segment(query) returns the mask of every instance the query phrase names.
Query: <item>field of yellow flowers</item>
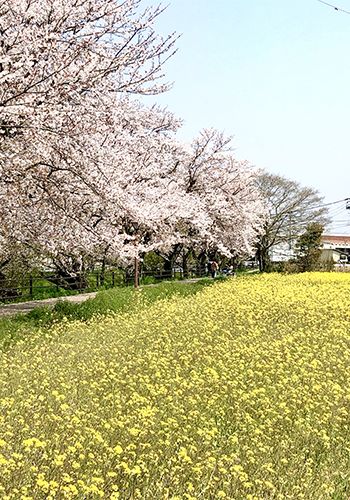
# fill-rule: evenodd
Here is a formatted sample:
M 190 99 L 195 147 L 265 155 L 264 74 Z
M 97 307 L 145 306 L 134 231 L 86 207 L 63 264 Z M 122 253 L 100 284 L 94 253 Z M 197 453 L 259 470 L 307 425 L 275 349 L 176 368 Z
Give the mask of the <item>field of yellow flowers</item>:
M 348 499 L 350 493 L 350 275 L 315 273 L 290 276 L 268 275 L 234 279 L 208 288 L 191 298 L 174 297 L 140 309 L 138 314 L 117 314 L 83 323 L 64 322 L 23 339 L 1 354 L 0 377 L 0 498 L 20 500 L 81 499 L 214 499 Z

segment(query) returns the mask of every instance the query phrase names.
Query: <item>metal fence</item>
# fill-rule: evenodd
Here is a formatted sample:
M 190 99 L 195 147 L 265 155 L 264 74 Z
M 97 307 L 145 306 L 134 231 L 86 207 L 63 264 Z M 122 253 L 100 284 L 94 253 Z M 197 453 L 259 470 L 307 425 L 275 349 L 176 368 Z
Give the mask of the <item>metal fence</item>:
M 43 273 L 39 275 L 27 275 L 19 277 L 16 279 L 0 280 L 0 302 L 8 302 L 41 299 L 57 296 L 61 296 L 74 294 L 82 292 L 94 291 L 103 288 L 109 288 L 123 284 L 123 278 L 119 270 L 108 270 L 103 273 L 99 271 L 94 271 L 84 275 L 68 276 L 64 278 L 58 276 L 52 273 Z
M 180 267 L 175 267 L 171 270 L 167 270 L 161 269 L 154 270 L 140 269 L 139 276 L 139 284 L 148 284 L 157 283 L 164 280 L 179 280 L 192 278 L 203 277 L 207 276 L 207 268 L 199 266 L 195 268 L 190 268 L 185 271 Z M 135 279 L 134 270 L 130 269 L 125 271 L 125 284 L 128 285 L 134 284 Z
M 52 273 L 43 273 L 39 275 L 31 275 L 23 276 L 15 280 L 0 281 L 0 302 L 4 303 L 11 302 L 19 302 L 29 300 L 41 300 L 46 298 L 72 295 L 83 292 L 89 292 L 121 286 L 132 286 L 134 283 L 134 269 L 109 269 L 104 271 L 98 270 L 90 272 L 86 275 L 66 277 L 63 279 Z M 176 267 L 171 270 L 165 270 L 161 269 L 155 270 L 140 269 L 139 276 L 139 285 L 155 284 L 165 280 L 178 280 L 195 277 L 201 277 L 206 276 L 206 269 L 202 268 L 189 269 L 186 273 L 182 268 Z

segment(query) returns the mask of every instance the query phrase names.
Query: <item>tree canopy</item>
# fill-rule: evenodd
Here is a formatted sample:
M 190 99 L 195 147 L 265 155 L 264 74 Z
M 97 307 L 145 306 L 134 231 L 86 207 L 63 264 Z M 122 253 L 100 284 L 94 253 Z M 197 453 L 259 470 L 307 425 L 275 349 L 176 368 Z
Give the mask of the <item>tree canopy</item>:
M 5 242 L 10 239 L 59 262 L 80 262 L 84 256 L 108 254 L 124 262 L 149 250 L 169 251 L 176 245 L 204 248 L 214 247 L 228 255 L 247 252 L 252 248 L 261 225 L 262 204 L 254 182 L 255 172 L 248 164 L 235 159 L 229 146 L 230 140 L 216 130 L 203 130 L 190 146 L 181 143 L 175 135 L 182 122 L 169 111 L 141 104 L 136 96 L 165 91 L 168 87 L 163 78 L 163 64 L 175 51 L 176 34 L 161 38 L 155 30 L 154 23 L 162 11 L 161 7 L 142 8 L 141 0 L 94 0 L 4 0 L 0 7 L 0 190 L 2 200 L 0 211 L 0 235 Z
M 268 214 L 263 223 L 263 230 L 258 238 L 257 247 L 257 254 L 261 271 L 269 270 L 270 264 L 270 252 L 273 247 L 286 244 L 292 244 L 306 228 L 311 223 L 316 222 L 324 225 L 328 220 L 327 215 L 328 211 L 325 205 L 322 197 L 315 189 L 301 186 L 299 183 L 279 175 L 263 172 L 257 177 L 257 185 L 267 208 Z

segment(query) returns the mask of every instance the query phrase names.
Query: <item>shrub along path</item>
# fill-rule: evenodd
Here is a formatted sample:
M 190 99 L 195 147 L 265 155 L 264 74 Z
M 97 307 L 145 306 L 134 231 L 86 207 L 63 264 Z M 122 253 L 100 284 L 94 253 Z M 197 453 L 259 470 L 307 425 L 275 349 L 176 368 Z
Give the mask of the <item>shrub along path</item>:
M 96 296 L 98 292 L 91 292 L 76 295 L 64 296 L 39 300 L 7 304 L 0 307 L 0 316 L 12 316 L 18 314 L 24 314 L 29 312 L 39 307 L 54 307 L 56 303 L 63 301 L 67 301 L 73 303 L 81 303 Z M 192 278 L 194 279 L 181 280 L 180 283 L 194 283 L 198 281 L 203 278 Z M 141 288 L 146 287 L 153 287 L 158 285 L 150 284 L 152 285 L 145 285 L 139 287 Z

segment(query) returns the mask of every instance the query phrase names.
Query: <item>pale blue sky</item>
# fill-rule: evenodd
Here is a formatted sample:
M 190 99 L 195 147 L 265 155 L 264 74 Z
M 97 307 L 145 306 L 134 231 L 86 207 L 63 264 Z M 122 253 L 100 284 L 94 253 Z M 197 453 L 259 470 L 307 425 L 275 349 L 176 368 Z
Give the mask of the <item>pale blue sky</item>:
M 157 29 L 163 34 L 174 31 L 183 34 L 178 43 L 178 53 L 165 65 L 167 80 L 175 82 L 172 90 L 161 96 L 149 98 L 167 107 L 185 120 L 180 136 L 188 141 L 203 127 L 214 127 L 234 136 L 235 155 L 269 171 L 284 175 L 301 183 L 318 189 L 328 203 L 350 196 L 350 16 L 336 11 L 314 0 L 170 0 L 170 6 L 157 22 Z M 329 2 L 350 11 L 350 0 L 329 0 Z M 337 219 L 350 220 L 350 211 L 337 213 Z

